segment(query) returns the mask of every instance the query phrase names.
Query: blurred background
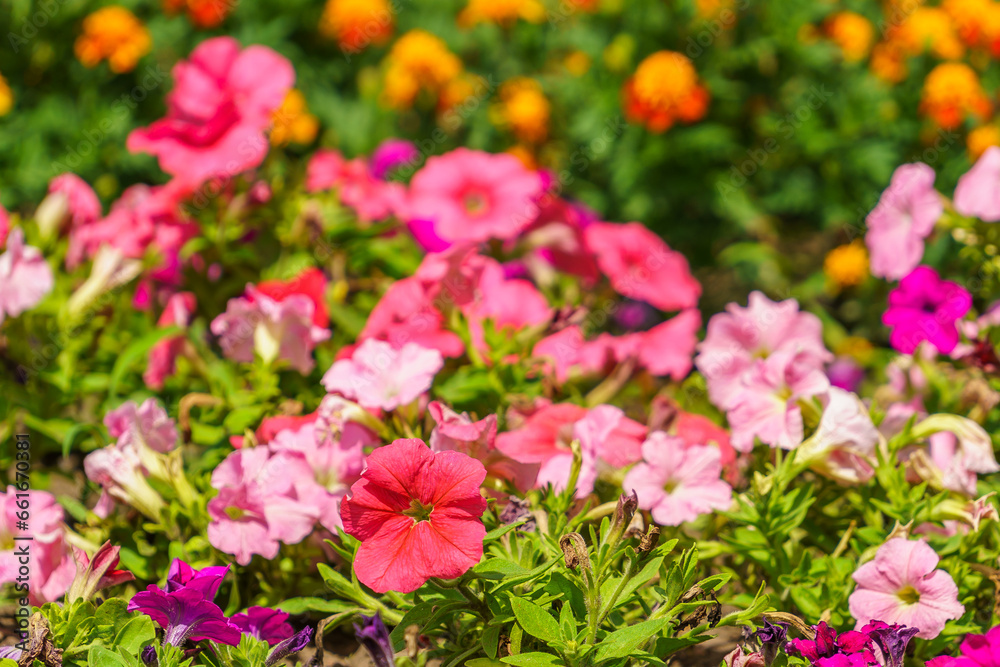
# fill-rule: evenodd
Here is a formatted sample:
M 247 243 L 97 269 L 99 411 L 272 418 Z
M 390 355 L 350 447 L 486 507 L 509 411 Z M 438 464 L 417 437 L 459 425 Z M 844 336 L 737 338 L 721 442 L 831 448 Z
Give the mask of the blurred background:
M 1000 143 L 1000 128 L 992 121 L 1000 51 L 1000 4 L 989 0 L 946 0 L 938 5 L 909 0 L 839 2 L 819 0 L 314 0 L 0 0 L 0 202 L 12 211 L 33 209 L 57 174 L 71 170 L 93 184 L 106 207 L 130 184 L 166 182 L 153 157 L 126 151 L 127 134 L 163 115 L 173 65 L 209 36 L 229 34 L 244 44 L 267 44 L 294 62 L 298 81 L 272 137 L 272 156 L 300 169 L 316 147 L 336 147 L 349 156 L 366 154 L 390 135 L 411 139 L 429 156 L 460 146 L 512 152 L 526 162 L 550 170 L 566 195 L 584 202 L 610 221 L 642 220 L 687 255 L 705 287 L 704 311 L 715 312 L 753 287 L 815 301 L 862 336 L 862 302 L 887 285 L 865 280 L 864 220 L 898 164 L 921 160 L 938 171 L 937 189 L 947 192 L 985 147 Z

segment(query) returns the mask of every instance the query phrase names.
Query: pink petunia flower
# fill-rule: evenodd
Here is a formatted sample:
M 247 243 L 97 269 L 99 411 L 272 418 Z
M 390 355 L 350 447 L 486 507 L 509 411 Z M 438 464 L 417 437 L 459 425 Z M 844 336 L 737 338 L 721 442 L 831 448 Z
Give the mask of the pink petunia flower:
M 460 336 L 444 328 L 444 316 L 434 302 L 437 293 L 414 275 L 392 284 L 372 311 L 359 337 L 359 342 L 371 339 L 387 341 L 398 350 L 408 343 L 414 343 L 428 349 L 436 350 L 446 357 L 459 357 L 466 351 Z
M 752 450 L 756 438 L 773 447 L 793 450 L 802 442 L 804 431 L 802 413 L 797 401 L 826 393 L 829 387 L 829 381 L 821 368 L 814 365 L 813 360 L 806 352 L 794 353 L 782 350 L 756 362 L 742 381 L 737 394 L 732 398 L 727 416 L 732 430 L 732 444 L 739 451 L 748 452 Z
M 460 309 L 468 319 L 471 339 L 479 349 L 486 349 L 484 326 L 485 321 L 489 320 L 497 330 L 509 329 L 514 330 L 546 323 L 552 318 L 552 310 L 544 296 L 531 282 L 521 279 L 508 279 L 500 262 L 484 257 L 484 265 L 478 277 L 473 301 Z
M 117 439 L 121 446 L 146 447 L 157 452 L 164 454 L 174 449 L 177 443 L 178 435 L 174 421 L 170 418 L 163 407 L 153 398 L 149 398 L 140 405 L 128 400 L 116 409 L 108 412 L 104 418 L 104 424 L 108 428 L 110 436 Z
M 924 252 L 924 240 L 932 231 L 943 210 L 941 197 L 934 188 L 935 171 L 923 162 L 899 166 L 893 174 L 888 188 L 883 192 L 877 205 L 866 218 L 868 229 L 865 240 L 870 256 L 871 271 L 873 275 L 896 280 L 906 275 L 919 264 Z
M 889 293 L 888 306 L 882 318 L 883 324 L 892 328 L 889 341 L 896 350 L 911 355 L 921 341 L 927 341 L 940 352 L 946 354 L 952 351 L 959 343 L 959 332 L 956 324 L 972 307 L 972 298 L 968 291 L 956 283 L 942 280 L 934 269 L 926 266 L 919 266 L 903 279 L 898 286 Z
M 926 454 L 918 448 L 901 452 L 901 457 L 910 461 L 917 479 L 926 479 L 934 488 L 950 490 L 969 496 L 976 496 L 978 474 L 988 474 L 1000 471 L 1000 465 L 996 460 L 990 435 L 977 423 L 967 418 L 948 414 L 934 414 L 914 425 L 913 436 L 919 440 L 926 437 L 929 444 Z
M 481 463 L 459 452 L 449 451 L 434 453 L 419 439 L 402 439 L 375 450 L 368 458 L 366 470 L 341 505 L 344 531 L 362 541 L 354 561 L 354 570 L 360 582 L 379 593 L 394 590 L 405 593 L 416 590 L 431 577 L 450 579 L 460 576 L 480 561 L 486 532 L 480 518 L 488 504 L 479 491 L 487 472 Z
M 954 204 L 956 211 L 965 216 L 976 217 L 990 223 L 1000 221 L 1000 148 L 992 146 L 987 149 L 970 170 L 960 177 L 954 193 Z
M 335 150 L 319 150 L 311 159 L 307 168 L 306 183 L 306 191 L 311 192 L 336 189 L 341 203 L 353 209 L 362 222 L 380 221 L 397 214 L 403 207 L 406 194 L 405 186 L 399 183 L 384 181 L 374 175 L 365 160 L 361 158 L 346 160 Z
M 873 464 L 879 435 L 866 407 L 857 395 L 832 386 L 825 396 L 825 406 L 817 431 L 797 449 L 796 459 L 809 463 L 811 468 L 821 474 L 842 483 L 853 484 L 866 482 L 874 476 Z
M 369 167 L 374 178 L 385 179 L 395 170 L 406 165 L 413 166 L 420 158 L 420 151 L 412 142 L 402 139 L 390 138 L 383 141 L 373 152 L 369 161 Z
M 443 356 L 436 350 L 424 348 L 415 343 L 407 343 L 397 350 L 388 343 L 373 339 L 368 339 L 355 349 L 351 358 L 336 361 L 322 378 L 322 383 L 328 392 L 335 393 L 356 401 L 364 407 L 390 410 L 411 403 L 429 389 L 437 372 L 443 367 Z
M 311 299 L 301 294 L 293 294 L 279 301 L 275 300 L 259 291 L 252 285 L 247 285 L 246 296 L 229 299 L 226 312 L 216 317 L 211 324 L 211 331 L 219 337 L 224 354 L 233 360 L 249 363 L 253 361 L 255 351 L 267 364 L 279 359 L 289 362 L 290 366 L 303 374 L 308 374 L 314 366 L 312 351 L 316 344 L 330 338 L 331 331 L 313 324 L 315 305 Z
M 525 168 L 517 158 L 508 154 L 493 154 L 459 147 L 444 155 L 429 158 L 423 168 L 415 174 L 411 181 L 404 213 L 408 219 L 433 220 L 435 234 L 448 242 L 480 242 L 495 238 L 505 240 L 518 236 L 538 215 L 537 199 L 543 194 L 542 181 L 538 174 Z
M 798 303 L 793 299 L 775 303 L 760 292 L 756 291 L 749 295 L 747 308 L 733 303 L 726 306 L 727 312 L 714 315 L 708 322 L 706 339 L 700 345 L 695 365 L 705 378 L 710 399 L 720 409 L 729 410 L 736 395 L 742 392 L 742 380 L 750 371 L 755 361 L 782 350 L 790 350 L 803 354 L 802 358 L 818 368 L 833 358 L 822 342 L 822 322 L 814 315 L 799 311 Z
M 167 97 L 167 116 L 146 128 L 134 130 L 128 137 L 127 146 L 131 152 L 146 152 L 157 156 L 162 170 L 196 188 L 215 176 L 231 177 L 261 164 L 268 150 L 268 140 L 265 134 L 270 125 L 273 112 L 279 108 L 294 83 L 295 73 L 288 60 L 265 46 L 252 46 L 241 50 L 237 41 L 229 37 L 218 37 L 204 41 L 192 52 L 189 60 L 179 62 L 173 69 L 174 87 Z
M 685 446 L 682 440 L 660 431 L 651 433 L 642 444 L 641 451 L 643 460 L 628 472 L 622 487 L 638 494 L 640 508 L 650 510 L 655 521 L 661 525 L 678 525 L 714 510 L 728 509 L 732 501 L 732 488 L 720 478 L 722 471 L 720 448 L 706 445 Z
M 160 340 L 151 348 L 148 357 L 147 367 L 143 374 L 144 383 L 153 390 L 161 390 L 165 380 L 176 372 L 176 360 L 183 354 L 187 344 L 187 337 L 182 334 Z M 197 305 L 195 295 L 190 292 L 179 292 L 170 297 L 157 323 L 158 328 L 176 327 L 186 328 L 190 325 Z
M 102 217 L 102 208 L 100 202 L 90 185 L 73 173 L 64 173 L 52 179 L 49 184 L 48 194 L 38 207 L 35 217 L 43 236 L 47 238 L 61 231 L 68 220 L 72 229 L 92 223 Z
M 36 306 L 52 290 L 54 283 L 52 270 L 38 249 L 24 244 L 24 231 L 18 227 L 11 230 L 7 238 L 6 249 L 0 256 L 0 324 L 8 317 L 15 317 Z
M 963 605 L 958 602 L 958 589 L 952 577 L 945 571 L 936 569 L 940 558 L 924 541 L 893 537 L 879 548 L 873 560 L 860 566 L 853 575 L 857 587 L 848 599 L 850 612 L 857 622 L 856 628 L 860 628 L 872 620 L 880 620 L 890 624 L 895 623 L 920 629 L 916 636 L 926 639 L 932 639 L 941 633 L 947 620 L 959 618 L 965 611 Z
M 695 307 L 701 294 L 701 286 L 691 273 L 687 260 L 682 254 L 669 248 L 662 238 L 638 222 L 623 224 L 597 222 L 585 227 L 584 236 L 587 247 L 594 254 L 600 271 L 608 276 L 615 291 L 629 298 L 646 302 L 664 311 L 674 311 Z
M 29 544 L 32 556 L 29 563 L 28 590 L 31 604 L 38 606 L 56 600 L 66 592 L 76 575 L 76 565 L 71 548 L 65 540 L 64 511 L 51 494 L 40 491 L 27 491 L 28 498 L 17 497 L 24 494 L 11 485 L 7 487 L 6 493 L 0 492 L 0 552 L 0 586 L 15 582 L 20 575 L 20 568 L 23 564 L 16 553 L 18 547 Z M 17 504 L 27 500 L 30 507 L 30 532 L 19 528 L 19 514 L 24 511 Z M 32 542 L 21 542 L 14 539 L 32 537 Z

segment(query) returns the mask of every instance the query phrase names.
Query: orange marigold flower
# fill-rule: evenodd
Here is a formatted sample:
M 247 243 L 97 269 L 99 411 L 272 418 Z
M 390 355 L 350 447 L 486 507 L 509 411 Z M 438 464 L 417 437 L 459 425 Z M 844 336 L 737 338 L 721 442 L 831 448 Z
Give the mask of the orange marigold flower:
M 994 2 L 990 0 L 944 0 L 941 4 L 941 8 L 947 13 L 952 20 L 960 39 L 967 45 L 971 47 L 980 45 L 983 41 L 982 21 L 984 16 L 989 13 Z
M 447 86 L 462 73 L 462 64 L 459 58 L 449 50 L 441 39 L 425 31 L 417 29 L 409 31 L 396 41 L 386 59 L 387 65 L 382 95 L 385 102 L 395 108 L 405 108 L 411 106 L 422 89 L 438 98 Z
M 173 14 L 185 11 L 191 23 L 200 28 L 212 28 L 221 24 L 232 10 L 238 0 L 164 0 L 164 8 L 167 13 Z
M 718 19 L 722 28 L 727 29 L 735 25 L 736 14 L 733 8 L 733 0 L 696 0 L 696 13 L 699 18 L 706 20 Z
M 879 78 L 890 83 L 898 83 L 905 79 L 907 71 L 905 62 L 906 58 L 901 48 L 895 42 L 883 42 L 876 45 L 872 51 L 870 62 L 871 71 Z
M 863 282 L 868 275 L 869 265 L 867 251 L 863 242 L 856 240 L 851 243 L 839 246 L 828 253 L 824 262 L 824 273 L 839 287 L 855 286 Z
M 12 109 L 14 100 L 12 91 L 6 79 L 0 74 L 0 116 L 6 115 Z
M 528 169 L 534 171 L 539 170 L 539 165 L 531 148 L 518 144 L 507 149 L 505 152 L 514 156 Z
M 563 65 L 570 74 L 577 77 L 583 76 L 590 68 L 591 64 L 591 59 L 589 55 L 583 51 L 579 50 L 575 50 L 567 55 L 563 61 Z
M 532 23 L 542 23 L 546 17 L 545 7 L 537 0 L 469 0 L 468 6 L 459 14 L 458 21 L 460 25 L 466 27 L 474 25 L 478 23 L 487 22 L 503 25 L 511 25 L 519 18 Z
M 661 132 L 668 129 L 678 120 L 689 123 L 699 120 L 706 114 L 709 98 L 708 90 L 700 83 L 695 68 L 687 57 L 677 52 L 659 51 L 646 58 L 639 66 L 633 76 L 626 81 L 623 91 L 625 114 L 630 121 L 643 124 L 652 132 Z
M 129 10 L 119 6 L 110 6 L 95 11 L 83 20 L 83 33 L 77 39 L 74 46 L 75 53 L 80 62 L 91 69 L 104 60 L 108 60 L 110 68 L 115 74 L 130 71 L 136 66 L 139 59 L 151 50 L 151 40 L 148 30 Z
M 988 4 L 985 13 L 979 17 L 979 23 L 981 30 L 981 42 L 991 53 L 995 57 L 1000 57 L 1000 3 L 992 2 Z
M 270 143 L 276 146 L 290 143 L 303 144 L 309 144 L 315 139 L 319 125 L 317 118 L 309 113 L 304 96 L 298 89 L 292 89 L 287 94 L 281 105 L 272 115 L 273 124 L 270 135 Z
M 991 105 L 982 88 L 977 74 L 965 63 L 943 63 L 936 66 L 928 75 L 924 83 L 920 111 L 931 118 L 942 128 L 953 129 L 959 126 L 969 114 L 981 117 L 988 115 L 991 109 Z
M 874 29 L 870 21 L 862 15 L 852 12 L 845 11 L 834 14 L 824 22 L 824 31 L 841 49 L 844 59 L 849 62 L 859 62 L 867 56 L 874 40 Z
M 335 39 L 343 50 L 354 52 L 362 50 L 370 44 L 381 45 L 386 43 L 391 36 L 394 28 L 394 18 L 391 5 L 387 0 L 328 0 L 321 18 L 319 30 L 321 34 L 331 39 Z
M 969 157 L 971 162 L 975 162 L 987 149 L 993 146 L 1000 146 L 1000 129 L 995 125 L 991 124 L 978 127 L 972 130 L 967 137 L 967 146 Z
M 498 107 L 500 124 L 508 128 L 521 142 L 532 143 L 540 143 L 547 137 L 551 105 L 536 80 L 520 77 L 505 82 L 500 88 L 499 94 L 500 102 Z
M 960 58 L 964 53 L 964 47 L 947 12 L 937 7 L 919 7 L 912 12 L 898 25 L 894 26 L 888 31 L 887 38 L 897 43 L 907 55 L 917 55 L 929 51 L 940 59 L 951 60 Z

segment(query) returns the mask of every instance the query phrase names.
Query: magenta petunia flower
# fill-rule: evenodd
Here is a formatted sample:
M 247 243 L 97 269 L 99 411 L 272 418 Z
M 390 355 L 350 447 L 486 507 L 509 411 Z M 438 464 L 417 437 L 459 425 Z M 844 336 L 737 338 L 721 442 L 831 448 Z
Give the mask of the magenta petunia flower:
M 450 451 L 434 453 L 419 439 L 401 439 L 375 450 L 368 458 L 367 469 L 341 505 L 344 531 L 362 541 L 354 559 L 354 570 L 360 582 L 379 593 L 390 591 L 409 592 L 421 587 L 430 576 L 450 579 L 460 576 L 482 559 L 485 528 L 480 518 L 488 505 L 479 492 L 487 471 L 481 463 L 461 453 Z
M 638 222 L 623 224 L 596 222 L 586 227 L 583 233 L 587 249 L 595 255 L 598 267 L 610 280 L 615 291 L 628 298 L 648 303 L 663 311 L 674 311 L 695 307 L 701 294 L 701 286 L 691 273 L 687 259 L 680 253 L 670 248 L 657 234 Z
M 543 193 L 542 180 L 537 173 L 529 170 L 514 156 L 507 154 L 493 154 L 459 147 L 445 155 L 431 157 L 411 181 L 405 211 L 407 219 L 433 220 L 436 235 L 449 242 L 480 242 L 492 239 L 508 240 L 516 237 L 539 215 L 537 200 Z
M 940 558 L 924 541 L 893 537 L 879 548 L 873 560 L 860 566 L 853 575 L 857 587 L 849 598 L 849 609 L 859 629 L 874 619 L 920 629 L 916 636 L 926 639 L 932 639 L 941 633 L 947 620 L 959 618 L 966 611 L 958 599 L 958 589 L 952 577 L 945 571 L 936 569 Z
M 742 380 L 750 371 L 757 359 L 766 359 L 769 355 L 782 350 L 789 350 L 799 353 L 801 359 L 818 368 L 834 358 L 823 343 L 821 322 L 814 314 L 799 311 L 799 303 L 794 298 L 775 303 L 758 290 L 749 295 L 746 308 L 730 302 L 726 307 L 727 312 L 714 315 L 708 322 L 705 340 L 701 343 L 695 365 L 705 378 L 710 399 L 720 409 L 727 410 L 732 407 L 735 397 L 742 392 Z
M 213 601 L 218 590 L 230 569 L 230 565 L 220 566 L 212 566 L 200 569 L 196 569 L 181 559 L 175 558 L 171 564 L 165 586 L 166 593 L 186 588 L 200 591 L 207 600 Z
M 313 322 L 315 308 L 314 301 L 302 294 L 292 294 L 280 300 L 276 300 L 264 294 L 251 285 L 247 285 L 245 296 L 230 299 L 225 313 L 218 316 L 211 322 L 211 331 L 220 338 L 220 344 L 226 356 L 237 361 L 249 363 L 253 361 L 255 351 L 267 364 L 278 359 L 287 361 L 291 367 L 307 375 L 314 367 L 312 352 L 316 344 L 329 338 L 331 333 L 328 329 L 316 326 Z
M 6 241 L 6 250 L 0 256 L 0 324 L 8 317 L 15 317 L 36 306 L 52 290 L 54 283 L 52 270 L 38 249 L 24 244 L 24 231 L 19 226 L 10 231 Z
M 412 142 L 402 139 L 390 138 L 383 141 L 372 154 L 369 161 L 369 167 L 373 176 L 378 179 L 384 179 L 394 170 L 404 165 L 413 165 L 420 157 L 420 151 Z
M 869 229 L 864 240 L 869 250 L 871 271 L 873 275 L 895 280 L 903 277 L 919 264 L 924 252 L 924 239 L 930 234 L 943 211 L 943 204 L 940 196 L 934 188 L 935 171 L 923 162 L 899 166 L 893 174 L 888 188 L 883 192 L 877 205 L 865 219 Z
M 322 378 L 322 383 L 328 392 L 340 394 L 359 403 L 362 407 L 389 410 L 411 403 L 429 389 L 437 372 L 443 367 L 443 357 L 437 350 L 427 349 L 415 343 L 407 343 L 397 350 L 386 342 L 373 339 L 368 339 L 355 349 L 351 358 L 336 361 Z
M 967 635 L 960 646 L 960 653 L 959 657 L 943 656 L 932 659 L 926 663 L 926 667 L 1000 667 L 1000 626 L 996 626 L 984 634 L 980 635 L 974 634 Z
M 956 187 L 954 197 L 955 210 L 965 216 L 976 217 L 986 222 L 1000 222 L 1000 147 L 990 146 L 983 154 L 971 169 L 960 178 Z
M 204 41 L 195 48 L 188 60 L 177 63 L 173 68 L 174 87 L 167 97 L 167 116 L 146 128 L 134 130 L 128 137 L 127 146 L 131 152 L 146 152 L 157 156 L 164 171 L 195 187 L 216 176 L 233 176 L 261 164 L 270 147 L 265 132 L 271 124 L 272 113 L 279 108 L 294 82 L 295 74 L 289 61 L 269 48 L 257 45 L 242 49 L 234 38 L 218 37 Z
M 246 612 L 237 613 L 229 619 L 231 624 L 239 629 L 242 633 L 259 640 L 265 641 L 272 645 L 276 644 L 291 637 L 294 633 L 293 629 L 287 621 L 289 614 L 285 612 L 265 607 L 254 606 L 249 608 Z
M 707 445 L 686 446 L 682 440 L 657 430 L 643 442 L 641 450 L 643 460 L 628 472 L 623 483 L 623 488 L 636 493 L 639 499 L 639 507 L 651 511 L 654 521 L 661 525 L 678 525 L 714 510 L 728 509 L 732 502 L 732 488 L 720 478 L 722 472 L 721 453 L 718 447 Z
M 185 588 L 168 593 L 155 585 L 150 585 L 147 589 L 134 595 L 127 607 L 128 611 L 138 611 L 147 615 L 165 630 L 163 642 L 180 648 L 188 640 L 197 641 L 208 639 L 219 643 L 235 646 L 239 644 L 241 634 L 239 629 L 230 623 L 218 606 L 206 599 L 199 590 Z
M 849 631 L 838 635 L 836 631 L 822 621 L 815 627 L 815 638 L 811 640 L 807 639 L 793 639 L 786 644 L 786 652 L 791 655 L 801 656 L 813 667 L 868 667 L 878 664 L 873 651 L 874 640 L 867 634 L 856 631 Z
M 927 341 L 940 352 L 946 354 L 952 351 L 959 343 L 959 332 L 956 324 L 972 307 L 972 298 L 968 291 L 956 283 L 942 280 L 934 269 L 926 266 L 919 266 L 903 279 L 898 286 L 889 293 L 888 306 L 882 318 L 883 324 L 892 328 L 889 341 L 895 349 L 906 354 L 913 354 L 920 342 Z

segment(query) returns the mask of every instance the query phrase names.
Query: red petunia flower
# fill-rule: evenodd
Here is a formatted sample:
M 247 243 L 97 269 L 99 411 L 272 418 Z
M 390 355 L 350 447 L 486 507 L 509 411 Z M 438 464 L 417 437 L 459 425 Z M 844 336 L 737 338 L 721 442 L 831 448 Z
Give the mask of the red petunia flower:
M 482 556 L 485 528 L 480 519 L 488 504 L 479 491 L 487 471 L 479 461 L 456 451 L 432 452 L 420 439 L 398 439 L 391 444 L 377 449 L 369 456 L 362 478 L 352 486 L 351 497 L 342 500 L 341 515 L 345 531 L 362 542 L 355 557 L 354 568 L 359 580 L 373 590 L 380 593 L 392 590 L 406 593 L 416 590 L 431 577 L 450 579 L 460 576 L 479 562 Z

